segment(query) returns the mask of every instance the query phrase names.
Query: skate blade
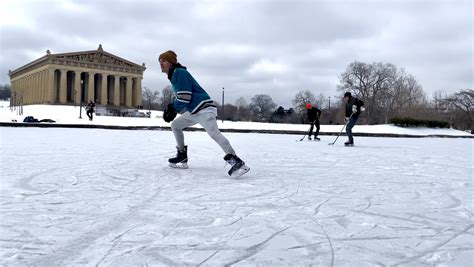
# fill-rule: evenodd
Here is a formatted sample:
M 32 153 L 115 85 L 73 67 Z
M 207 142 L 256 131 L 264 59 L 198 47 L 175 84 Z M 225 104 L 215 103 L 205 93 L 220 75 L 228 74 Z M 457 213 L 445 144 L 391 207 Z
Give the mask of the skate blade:
M 169 167 L 173 168 L 182 169 L 187 169 L 188 167 L 187 163 L 169 163 Z
M 236 178 L 240 177 L 248 172 L 251 169 L 248 166 L 244 165 L 243 166 L 235 171 L 230 175 L 232 178 Z

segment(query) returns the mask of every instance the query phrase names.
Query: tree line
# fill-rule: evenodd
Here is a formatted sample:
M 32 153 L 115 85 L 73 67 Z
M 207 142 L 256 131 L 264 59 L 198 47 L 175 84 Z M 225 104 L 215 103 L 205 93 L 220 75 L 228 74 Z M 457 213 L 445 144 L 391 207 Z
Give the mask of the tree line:
M 11 86 L 9 84 L 5 84 L 5 85 L 0 84 L 0 100 L 6 100 L 10 99 L 11 95 Z
M 292 107 L 278 106 L 269 95 L 259 94 L 252 97 L 249 102 L 241 96 L 234 104 L 228 103 L 222 104 L 217 102 L 219 119 L 235 121 L 250 121 L 280 123 L 307 123 L 305 106 L 308 102 L 322 110 L 321 124 L 342 124 L 344 116 L 342 97 L 344 93 L 348 91 L 364 101 L 366 111 L 362 113 L 360 120 L 362 124 L 387 124 L 394 118 L 407 118 L 436 120 L 448 122 L 452 127 L 463 130 L 474 130 L 474 89 L 461 89 L 455 93 L 435 92 L 432 99 L 428 98 L 422 87 L 413 75 L 390 63 L 367 63 L 355 61 L 349 64 L 346 69 L 339 77 L 339 83 L 336 90 L 337 94 L 332 97 L 323 94 L 315 95 L 314 91 L 308 90 L 299 91 L 292 100 Z M 161 110 L 172 101 L 173 95 L 171 87 L 167 85 L 161 92 L 144 87 L 143 93 L 144 108 Z
M 217 103 L 219 119 L 234 121 L 249 121 L 279 123 L 307 123 L 305 106 L 308 102 L 322 110 L 322 115 L 320 120 L 321 124 L 342 124 L 344 116 L 342 97 L 347 90 L 364 101 L 366 110 L 361 114 L 360 124 L 380 124 L 389 123 L 392 118 L 405 118 L 446 121 L 456 129 L 474 131 L 474 90 L 467 88 L 460 89 L 454 93 L 437 92 L 433 94 L 432 98 L 428 98 L 415 76 L 390 63 L 368 63 L 355 61 L 349 64 L 344 72 L 340 74 L 335 96 L 326 96 L 322 94 L 315 95 L 315 90 L 304 90 L 297 92 L 291 102 L 291 107 L 278 106 L 268 94 L 258 94 L 252 97 L 249 102 L 243 97 L 238 98 L 234 103 Z M 163 110 L 173 99 L 173 90 L 169 85 L 159 91 L 144 86 L 142 93 L 142 105 L 144 109 L 155 110 Z M 7 100 L 11 95 L 11 85 L 0 85 L 0 99 Z

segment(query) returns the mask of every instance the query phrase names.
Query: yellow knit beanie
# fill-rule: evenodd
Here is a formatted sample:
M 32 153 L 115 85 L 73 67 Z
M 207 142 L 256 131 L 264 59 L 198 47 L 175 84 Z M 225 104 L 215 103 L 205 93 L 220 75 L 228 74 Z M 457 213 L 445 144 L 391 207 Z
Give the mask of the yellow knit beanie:
M 169 62 L 173 64 L 177 64 L 177 56 L 175 52 L 171 50 L 169 50 L 159 55 L 159 60 L 161 59 Z

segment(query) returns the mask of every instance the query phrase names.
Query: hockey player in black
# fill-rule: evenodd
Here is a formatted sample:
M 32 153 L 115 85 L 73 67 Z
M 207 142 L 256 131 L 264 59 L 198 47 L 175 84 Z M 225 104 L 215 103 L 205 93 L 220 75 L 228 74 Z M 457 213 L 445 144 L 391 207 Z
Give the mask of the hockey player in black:
M 94 102 L 91 100 L 90 100 L 86 107 L 86 113 L 89 118 L 90 121 L 94 120 L 93 119 L 93 114 L 95 106 Z
M 312 140 L 311 137 L 313 130 L 314 126 L 316 126 L 316 130 L 314 134 L 314 141 L 318 140 L 319 141 L 318 135 L 320 130 L 320 124 L 319 119 L 321 115 L 321 110 L 314 106 L 313 106 L 309 103 L 306 104 L 307 113 L 307 117 L 310 123 L 310 129 L 308 135 L 308 140 Z
M 361 100 L 357 98 L 352 96 L 350 92 L 346 92 L 344 95 L 344 101 L 346 101 L 345 110 L 345 114 L 346 132 L 348 137 L 348 141 L 344 143 L 346 147 L 347 146 L 353 146 L 354 144 L 352 129 L 357 122 L 361 112 L 361 108 L 364 104 L 365 103 Z

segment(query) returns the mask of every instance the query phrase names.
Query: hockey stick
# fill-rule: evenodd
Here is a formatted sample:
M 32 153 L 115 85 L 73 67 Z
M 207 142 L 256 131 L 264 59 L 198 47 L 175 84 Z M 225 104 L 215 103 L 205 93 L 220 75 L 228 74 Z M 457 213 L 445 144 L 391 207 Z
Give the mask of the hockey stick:
M 352 113 L 351 116 L 349 118 L 348 122 L 345 124 L 344 125 L 340 132 L 339 133 L 336 138 L 333 142 L 328 144 L 329 145 L 334 145 L 342 132 L 350 121 L 350 120 L 352 116 Z
M 308 135 L 309 131 L 308 129 L 308 133 L 303 136 L 300 140 L 295 140 L 298 141 L 300 142 L 303 141 L 306 136 Z M 311 130 L 311 125 L 310 128 Z M 313 123 L 314 125 L 314 122 Z
M 301 139 L 297 140 L 296 141 L 300 142 L 304 140 L 304 139 L 307 135 L 306 133 Z
M 328 144 L 329 145 L 334 145 L 342 132 L 345 128 L 347 124 L 345 124 L 339 133 L 336 138 L 333 142 Z

